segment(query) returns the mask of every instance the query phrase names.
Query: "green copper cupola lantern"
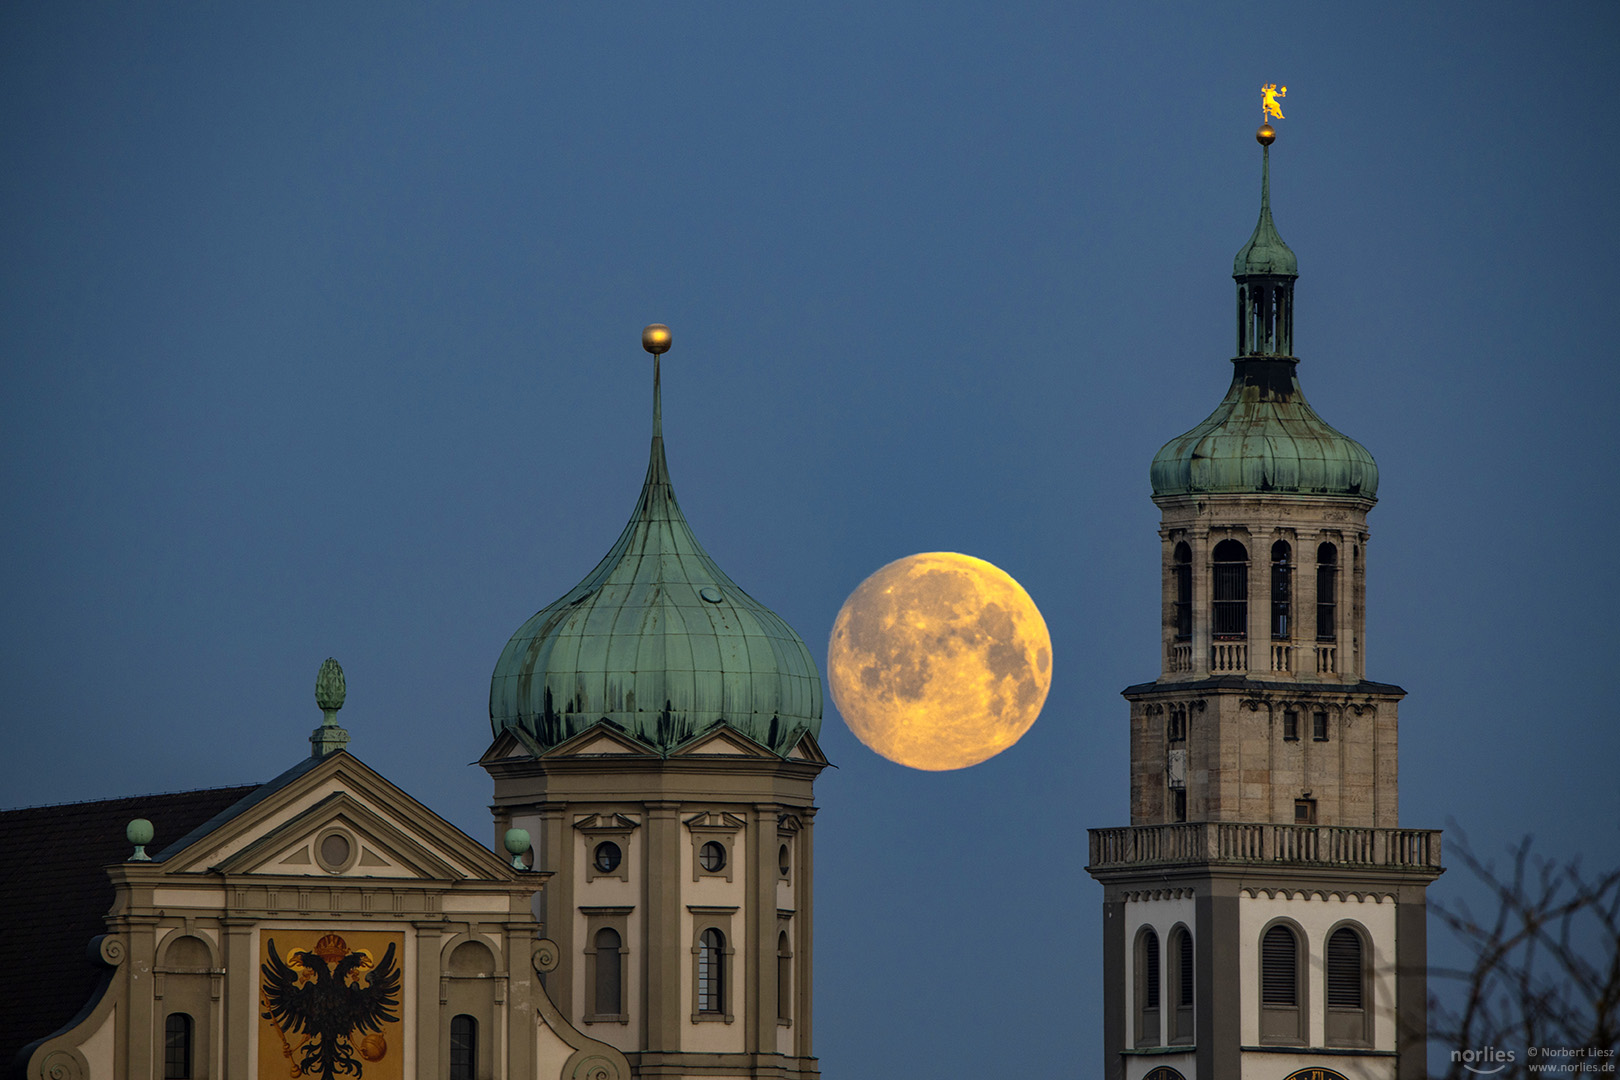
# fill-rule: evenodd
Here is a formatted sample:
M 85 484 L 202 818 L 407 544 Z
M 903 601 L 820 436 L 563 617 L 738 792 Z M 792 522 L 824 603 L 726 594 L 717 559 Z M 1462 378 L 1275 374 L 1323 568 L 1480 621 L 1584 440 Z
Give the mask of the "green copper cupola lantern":
M 654 356 L 653 425 L 649 465 L 638 502 L 619 539 L 595 569 L 573 589 L 526 621 L 510 639 L 495 666 L 490 691 L 490 720 L 495 735 L 510 729 L 541 752 L 604 721 L 664 754 L 721 722 L 777 754 L 787 755 L 805 732 L 819 736 L 823 684 L 804 641 L 776 614 L 740 589 L 699 544 L 676 501 L 669 475 L 662 434 L 660 357 L 672 344 L 668 328 L 655 323 L 643 332 L 643 347 Z
M 1275 493 L 1376 498 L 1378 471 L 1372 456 L 1361 444 L 1337 431 L 1318 416 L 1306 400 L 1296 375 L 1297 359 L 1293 354 L 1294 286 L 1299 274 L 1296 256 L 1279 235 L 1271 213 L 1269 155 L 1276 131 L 1266 122 L 1255 135 L 1263 149 L 1260 215 L 1251 236 L 1234 259 L 1233 277 L 1237 284 L 1237 345 L 1232 382 L 1222 403 L 1200 425 L 1164 445 L 1151 465 L 1152 490 L 1155 497 L 1210 493 L 1253 494 Z

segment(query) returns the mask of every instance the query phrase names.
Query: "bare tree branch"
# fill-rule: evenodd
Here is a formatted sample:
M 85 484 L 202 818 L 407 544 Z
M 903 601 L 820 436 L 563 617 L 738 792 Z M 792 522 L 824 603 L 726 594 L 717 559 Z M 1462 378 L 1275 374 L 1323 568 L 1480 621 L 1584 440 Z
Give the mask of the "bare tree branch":
M 1620 868 L 1590 878 L 1576 860 L 1562 866 L 1532 856 L 1529 836 L 1511 850 L 1511 870 L 1500 877 L 1493 862 L 1479 860 L 1453 822 L 1452 853 L 1486 889 L 1495 909 L 1488 921 L 1476 918 L 1465 901 L 1430 908 L 1465 945 L 1475 962 L 1463 969 L 1431 968 L 1431 977 L 1459 985 L 1460 994 L 1430 994 L 1431 1039 L 1448 1050 L 1447 1080 L 1466 1080 L 1489 1070 L 1496 1080 L 1516 1080 L 1537 1075 L 1538 1057 L 1549 1063 L 1579 1061 L 1583 1058 L 1547 1057 L 1546 1051 L 1608 1052 L 1609 1057 L 1586 1060 L 1614 1067 L 1620 1058 Z M 1479 1055 L 1494 1051 L 1498 1057 L 1482 1059 Z

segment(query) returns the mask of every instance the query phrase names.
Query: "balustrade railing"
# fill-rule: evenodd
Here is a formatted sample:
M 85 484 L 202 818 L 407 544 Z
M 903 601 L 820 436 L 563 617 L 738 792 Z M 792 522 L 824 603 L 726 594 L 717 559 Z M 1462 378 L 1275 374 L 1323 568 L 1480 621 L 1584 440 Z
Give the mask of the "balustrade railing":
M 1171 643 L 1169 655 L 1169 670 L 1173 673 L 1192 672 L 1192 647 L 1190 643 Z
M 1337 650 L 1336 645 L 1317 643 L 1315 647 L 1316 669 L 1318 674 L 1332 674 L 1337 672 L 1336 654 Z
M 1282 825 L 1259 823 L 1206 822 L 1140 826 L 1090 830 L 1090 866 L 1096 868 L 1203 862 L 1338 865 L 1342 866 L 1436 868 L 1441 867 L 1441 833 L 1437 830 Z
M 1271 671 L 1276 672 L 1293 672 L 1293 646 L 1288 643 L 1281 643 L 1273 642 L 1271 646 Z
M 1246 642 L 1217 642 L 1211 645 L 1211 660 L 1210 664 L 1212 672 L 1246 672 L 1248 668 L 1248 650 Z

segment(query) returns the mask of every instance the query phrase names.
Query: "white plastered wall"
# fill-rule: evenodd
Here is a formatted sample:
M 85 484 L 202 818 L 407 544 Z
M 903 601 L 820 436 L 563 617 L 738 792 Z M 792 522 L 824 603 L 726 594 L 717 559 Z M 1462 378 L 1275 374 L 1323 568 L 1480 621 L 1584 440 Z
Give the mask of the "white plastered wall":
M 1259 945 L 1262 932 L 1273 919 L 1287 918 L 1304 930 L 1307 987 L 1306 1002 L 1310 1046 L 1325 1045 L 1325 950 L 1328 934 L 1339 923 L 1350 920 L 1360 925 L 1372 943 L 1371 1003 L 1374 1050 L 1395 1051 L 1395 945 L 1396 905 L 1392 897 L 1283 890 L 1243 890 L 1239 896 L 1241 1028 L 1243 1046 L 1259 1045 Z M 1340 1063 L 1329 1065 L 1349 1077 L 1393 1075 L 1393 1064 L 1370 1073 L 1349 1071 Z M 1300 1065 L 1328 1065 L 1320 1055 L 1312 1055 Z M 1275 1066 L 1277 1055 L 1267 1054 L 1266 1058 Z M 1346 1056 L 1345 1063 L 1361 1060 Z
M 1126 1047 L 1134 1047 L 1137 1042 L 1136 977 L 1136 939 L 1143 926 L 1151 926 L 1156 932 L 1160 945 L 1160 978 L 1161 996 L 1170 985 L 1166 976 L 1166 949 L 1170 932 L 1178 923 L 1186 926 L 1189 932 L 1194 932 L 1194 901 L 1190 891 L 1176 890 L 1186 894 L 1182 896 L 1126 901 L 1123 921 L 1125 965 L 1125 981 L 1123 987 L 1111 988 L 1110 992 L 1123 993 L 1127 1020 Z M 1159 1046 L 1167 1045 L 1169 1009 L 1163 1006 L 1161 997 Z M 1126 1074 L 1133 1080 L 1161 1062 L 1155 1061 L 1152 1066 L 1144 1066 L 1139 1073 L 1131 1072 L 1130 1067 L 1143 1059 L 1130 1058 Z

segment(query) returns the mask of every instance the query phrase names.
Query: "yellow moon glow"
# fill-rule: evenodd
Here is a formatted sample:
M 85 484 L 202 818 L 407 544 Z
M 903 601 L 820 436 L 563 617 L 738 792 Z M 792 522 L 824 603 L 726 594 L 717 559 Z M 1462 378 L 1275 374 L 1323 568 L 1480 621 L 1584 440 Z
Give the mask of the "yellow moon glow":
M 952 770 L 980 763 L 1014 744 L 1034 724 L 1048 693 L 1051 677 L 1051 644 L 1045 621 L 1026 591 L 1010 576 L 989 562 L 958 553 L 923 553 L 892 562 L 869 577 L 846 600 L 835 621 L 828 649 L 828 676 L 834 700 L 847 725 L 866 746 L 897 763 L 924 770 Z

